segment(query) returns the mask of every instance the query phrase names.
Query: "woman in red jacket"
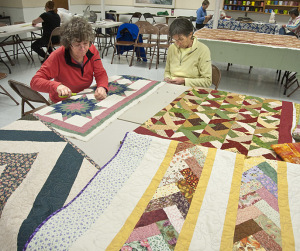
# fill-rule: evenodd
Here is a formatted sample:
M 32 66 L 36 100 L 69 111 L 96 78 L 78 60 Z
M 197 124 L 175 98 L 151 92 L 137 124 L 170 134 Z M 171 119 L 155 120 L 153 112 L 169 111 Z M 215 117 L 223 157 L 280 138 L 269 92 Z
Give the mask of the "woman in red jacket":
M 73 17 L 69 22 L 61 26 L 61 35 L 60 39 L 62 46 L 50 54 L 50 55 L 37 72 L 31 81 L 31 88 L 37 91 L 49 93 L 49 98 L 55 103 L 64 99 L 58 96 L 65 96 L 70 97 L 72 93 L 77 93 L 89 87 L 93 81 L 94 76 L 98 87 L 95 92 L 95 99 L 100 100 L 106 98 L 108 89 L 108 79 L 107 74 L 102 64 L 99 53 L 95 46 L 91 43 L 94 41 L 94 33 L 92 27 L 85 19 L 77 17 Z

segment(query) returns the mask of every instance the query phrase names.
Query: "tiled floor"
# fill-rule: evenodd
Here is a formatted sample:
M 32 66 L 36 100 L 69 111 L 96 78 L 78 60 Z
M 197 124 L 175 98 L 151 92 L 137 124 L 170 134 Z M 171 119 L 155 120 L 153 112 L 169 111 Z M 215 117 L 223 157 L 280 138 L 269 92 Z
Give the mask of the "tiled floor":
M 277 81 L 276 74 L 276 70 L 270 69 L 263 69 L 253 68 L 250 74 L 248 72 L 250 67 L 246 66 L 232 65 L 227 73 L 226 69 L 228 64 L 214 62 L 214 64 L 218 66 L 222 74 L 221 82 L 219 88 L 221 90 L 234 92 L 251 95 L 291 101 L 296 102 L 300 102 L 300 89 L 289 98 L 283 95 L 283 89 Z M 116 56 L 112 65 L 111 63 L 112 49 L 110 49 L 108 55 L 103 58 L 103 65 L 107 72 L 108 76 L 119 75 L 134 75 L 156 80 L 163 80 L 165 63 L 160 63 L 157 70 L 154 64 L 150 71 L 145 62 L 137 62 L 135 59 L 133 67 L 129 67 L 128 64 L 129 59 L 121 58 L 120 62 Z M 41 64 L 36 54 L 34 55 L 35 63 L 28 62 L 25 57 L 20 56 L 16 62 L 15 66 L 10 66 L 13 74 L 8 74 L 7 78 L 0 80 L 0 84 L 7 90 L 20 102 L 20 99 L 9 86 L 7 80 L 13 79 L 29 85 L 31 79 L 39 68 Z M 0 128 L 7 125 L 20 118 L 21 111 L 21 107 L 16 105 L 10 98 L 4 95 L 0 94 Z M 0 72 L 8 72 L 6 67 L 0 62 Z

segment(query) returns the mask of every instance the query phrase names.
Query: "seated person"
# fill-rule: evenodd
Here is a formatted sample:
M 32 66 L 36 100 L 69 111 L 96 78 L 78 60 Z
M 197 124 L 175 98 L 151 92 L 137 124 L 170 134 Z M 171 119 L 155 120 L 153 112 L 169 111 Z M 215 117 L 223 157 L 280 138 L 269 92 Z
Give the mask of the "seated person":
M 212 70 L 210 52 L 209 48 L 205 45 L 197 40 L 193 35 L 193 25 L 188 19 L 178 18 L 171 23 L 169 30 L 169 34 L 175 43 L 169 46 L 166 65 L 164 76 L 164 80 L 168 83 L 196 87 L 209 87 L 212 83 Z
M 197 16 L 196 23 L 196 29 L 200 29 L 204 27 L 207 22 L 212 19 L 212 15 L 207 15 L 206 10 L 210 4 L 208 0 L 204 0 L 202 3 L 202 5 L 196 12 Z
M 34 26 L 38 24 L 38 23 L 42 23 L 43 34 L 41 38 L 37 39 L 31 46 L 32 50 L 36 52 L 43 59 L 45 58 L 46 54 L 42 48 L 43 47 L 47 47 L 49 42 L 50 37 L 52 32 L 55 28 L 60 26 L 60 17 L 54 10 L 54 3 L 53 1 L 49 1 L 45 4 L 45 8 L 46 12 L 43 13 L 37 18 L 32 21 L 32 25 Z M 52 39 L 53 44 L 54 43 L 58 43 L 59 42 L 59 38 L 55 35 Z M 51 53 L 53 49 L 49 49 L 49 53 Z M 44 62 L 43 60 L 42 63 Z
M 280 28 L 279 33 L 279 34 L 284 35 L 289 35 L 299 37 L 300 35 L 300 19 L 299 12 L 297 8 L 295 8 L 289 11 L 290 18 L 287 25 L 282 25 L 282 28 Z M 290 30 L 288 31 L 290 32 L 286 32 L 286 29 Z
M 49 93 L 49 98 L 55 103 L 64 99 L 58 96 L 65 96 L 70 97 L 72 93 L 77 93 L 89 87 L 93 81 L 93 77 L 94 75 L 97 84 L 97 88 L 95 92 L 95 99 L 100 100 L 106 98 L 108 87 L 108 76 L 102 64 L 99 53 L 95 46 L 91 43 L 94 41 L 94 33 L 92 27 L 85 19 L 78 17 L 73 17 L 70 21 L 61 26 L 61 42 L 62 46 L 50 54 L 50 55 L 32 79 L 31 82 L 31 88 L 37 91 Z

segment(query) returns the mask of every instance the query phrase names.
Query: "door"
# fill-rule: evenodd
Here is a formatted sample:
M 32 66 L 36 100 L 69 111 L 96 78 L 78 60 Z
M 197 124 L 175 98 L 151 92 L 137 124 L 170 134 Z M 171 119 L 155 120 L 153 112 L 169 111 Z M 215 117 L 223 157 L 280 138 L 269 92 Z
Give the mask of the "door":
M 56 9 L 59 8 L 63 8 L 67 10 L 69 10 L 68 1 L 69 0 L 51 0 L 55 3 L 55 7 Z

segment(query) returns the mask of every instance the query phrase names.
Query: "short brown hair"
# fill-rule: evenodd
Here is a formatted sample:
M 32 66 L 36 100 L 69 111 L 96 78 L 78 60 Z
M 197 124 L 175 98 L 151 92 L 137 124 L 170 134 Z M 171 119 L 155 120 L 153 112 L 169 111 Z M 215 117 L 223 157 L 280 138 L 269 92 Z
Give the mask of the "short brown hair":
M 300 15 L 299 14 L 298 8 L 294 8 L 290 10 L 289 13 L 290 14 L 294 14 L 296 17 Z
M 47 8 L 51 10 L 54 10 L 55 3 L 53 1 L 49 1 L 45 4 L 45 8 Z
M 202 5 L 209 5 L 211 3 L 207 0 L 204 0 L 202 3 Z

